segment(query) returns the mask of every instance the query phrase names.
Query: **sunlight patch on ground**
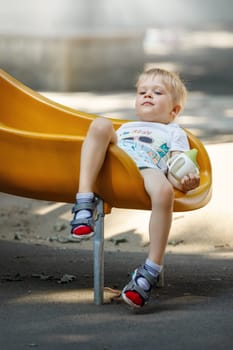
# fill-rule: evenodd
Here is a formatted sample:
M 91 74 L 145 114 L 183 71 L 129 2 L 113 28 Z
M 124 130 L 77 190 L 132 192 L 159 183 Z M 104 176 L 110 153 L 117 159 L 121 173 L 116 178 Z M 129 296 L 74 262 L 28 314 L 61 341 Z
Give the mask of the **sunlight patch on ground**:
M 187 115 L 183 115 L 179 117 L 179 124 L 183 125 L 184 124 L 198 124 L 196 123 L 200 124 L 203 124 L 208 123 L 208 118 L 204 116 L 197 116 L 199 117 L 195 116 Z
M 65 105 L 75 109 L 89 113 L 98 114 L 111 113 L 111 118 L 115 110 L 129 109 L 133 110 L 134 106 L 134 97 L 129 93 L 114 93 L 101 95 L 96 93 L 91 93 L 81 92 L 73 93 L 41 92 L 43 95 L 52 100 L 63 105 Z
M 78 344 L 88 343 L 88 342 L 94 338 L 94 336 L 89 334 L 83 335 L 85 334 L 70 334 L 66 333 L 68 334 L 50 335 L 49 340 L 49 342 L 53 344 L 57 342 L 65 344 L 64 345 L 64 347 L 68 345 L 69 347 L 69 343 L 76 343 L 77 348 L 78 350 Z
M 53 203 L 51 204 L 37 208 L 33 210 L 33 214 L 41 215 L 45 215 L 62 207 L 68 205 L 65 203 Z
M 233 118 L 233 109 L 225 109 L 224 111 L 224 115 L 229 118 Z
M 77 289 L 75 290 L 69 290 L 57 292 L 40 292 L 36 293 L 32 292 L 25 296 L 19 297 L 11 301 L 11 303 L 18 304 L 36 304 L 38 303 L 43 304 L 66 303 L 73 304 L 94 303 L 94 289 Z M 104 303 L 109 303 L 112 298 L 116 297 L 116 293 L 119 291 L 115 291 L 107 288 L 104 291 Z
M 187 35 L 187 41 L 186 46 L 190 48 L 200 48 L 204 47 L 219 48 L 233 48 L 233 33 L 226 31 L 213 31 L 209 32 L 205 31 L 198 31 L 196 32 L 192 32 Z
M 163 55 L 171 53 L 177 50 L 193 50 L 205 48 L 225 49 L 229 49 L 233 47 L 233 34 L 229 31 L 188 31 L 180 29 L 174 30 L 170 29 L 152 28 L 148 28 L 145 34 L 143 45 L 145 54 L 150 55 L 156 54 L 157 55 Z
M 94 298 L 94 295 L 93 290 L 89 289 L 81 289 L 79 290 L 73 290 L 69 291 L 69 290 L 59 292 L 49 293 L 47 291 L 43 294 L 42 292 L 38 293 L 31 293 L 27 295 L 22 297 L 16 298 L 13 302 L 17 304 L 21 303 L 28 304 L 43 303 L 41 304 L 56 303 L 86 303 L 93 302 Z
M 167 61 L 165 62 L 154 62 L 156 63 L 151 62 L 147 63 L 144 65 L 144 69 L 147 70 L 155 67 L 155 66 L 161 69 L 163 69 L 171 71 L 180 71 L 181 66 L 179 64 L 172 62 Z

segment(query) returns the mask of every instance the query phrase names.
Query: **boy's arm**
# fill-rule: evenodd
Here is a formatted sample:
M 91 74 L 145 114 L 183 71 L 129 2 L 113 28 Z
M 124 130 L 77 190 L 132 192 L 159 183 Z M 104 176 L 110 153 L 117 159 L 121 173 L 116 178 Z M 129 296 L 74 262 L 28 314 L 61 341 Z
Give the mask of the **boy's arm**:
M 174 177 L 169 176 L 169 172 L 168 175 L 168 179 L 174 187 L 184 192 L 186 192 L 194 189 L 199 186 L 200 182 L 200 177 L 198 174 L 190 173 L 184 176 L 180 181 L 179 186 L 177 183 L 173 178 Z M 171 151 L 170 157 L 181 154 L 183 152 L 177 151 L 173 151 L 172 153 Z

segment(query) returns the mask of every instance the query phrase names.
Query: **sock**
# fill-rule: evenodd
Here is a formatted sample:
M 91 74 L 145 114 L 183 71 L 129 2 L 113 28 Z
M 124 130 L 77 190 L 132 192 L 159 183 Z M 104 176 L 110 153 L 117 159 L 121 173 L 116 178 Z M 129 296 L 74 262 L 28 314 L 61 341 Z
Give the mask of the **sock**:
M 155 263 L 149 259 L 146 259 L 144 267 L 151 275 L 152 273 L 152 276 L 157 277 L 160 273 L 162 270 L 163 266 L 161 265 L 159 265 Z
M 92 201 L 94 197 L 94 193 L 93 192 L 90 192 L 86 193 L 77 193 L 76 198 L 77 202 L 80 203 L 87 203 Z M 89 234 L 92 230 L 91 227 L 90 227 L 86 225 L 79 225 L 73 229 L 72 233 L 80 236 L 81 235 Z M 75 216 L 75 219 L 86 219 L 91 217 L 92 213 L 90 210 L 82 209 L 77 212 Z
M 149 259 L 148 258 L 145 262 L 144 267 L 152 276 L 156 278 L 158 276 L 162 269 L 162 266 L 155 263 Z M 142 298 L 137 292 L 133 291 L 127 291 L 126 294 L 127 298 L 128 298 L 135 304 L 139 306 L 143 306 L 144 302 Z M 149 291 L 151 288 L 151 286 L 149 282 L 143 277 L 139 277 L 136 281 L 137 285 L 141 287 L 144 291 Z
M 146 259 L 144 266 L 145 270 L 147 270 L 152 276 L 156 278 L 158 276 L 162 269 L 162 266 L 155 263 L 149 259 Z M 137 280 L 137 284 L 146 291 L 150 290 L 151 287 L 149 282 L 143 277 L 139 277 Z

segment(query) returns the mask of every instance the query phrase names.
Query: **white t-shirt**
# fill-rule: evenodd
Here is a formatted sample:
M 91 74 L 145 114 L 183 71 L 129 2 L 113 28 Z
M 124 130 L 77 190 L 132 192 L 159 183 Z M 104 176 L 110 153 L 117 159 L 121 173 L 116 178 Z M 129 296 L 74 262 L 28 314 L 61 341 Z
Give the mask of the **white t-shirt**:
M 169 152 L 174 151 L 186 151 L 190 149 L 186 133 L 182 130 L 178 124 L 174 123 L 167 124 L 148 122 L 137 121 L 123 124 L 117 131 L 118 142 L 118 146 L 124 150 L 136 163 L 139 168 L 149 167 L 150 168 L 158 168 L 164 172 L 167 172 L 167 161 L 169 157 Z

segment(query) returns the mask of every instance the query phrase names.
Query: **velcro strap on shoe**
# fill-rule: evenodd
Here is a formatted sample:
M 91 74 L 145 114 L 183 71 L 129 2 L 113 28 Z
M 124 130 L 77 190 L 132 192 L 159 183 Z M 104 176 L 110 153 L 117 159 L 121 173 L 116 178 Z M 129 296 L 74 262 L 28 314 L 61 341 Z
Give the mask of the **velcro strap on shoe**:
M 72 220 L 70 224 L 75 227 L 83 225 L 85 225 L 90 226 L 94 231 L 94 226 L 95 226 L 93 218 L 91 217 L 92 218 L 88 218 L 76 219 Z
M 90 202 L 86 202 L 80 203 L 76 203 L 72 209 L 72 213 L 76 213 L 81 210 L 90 210 L 92 212 L 95 210 L 96 206 L 96 202 L 92 202 L 94 201 Z
M 136 279 L 141 276 L 145 278 L 150 284 L 153 288 L 157 282 L 157 277 L 155 277 L 148 272 L 142 265 L 141 267 L 139 267 L 136 271 L 135 279 Z
M 139 285 L 138 286 L 134 280 L 131 280 L 126 286 L 123 290 L 122 292 L 125 293 L 128 291 L 135 291 L 142 297 L 145 302 L 148 301 L 149 297 L 149 295 L 147 291 L 144 291 Z

